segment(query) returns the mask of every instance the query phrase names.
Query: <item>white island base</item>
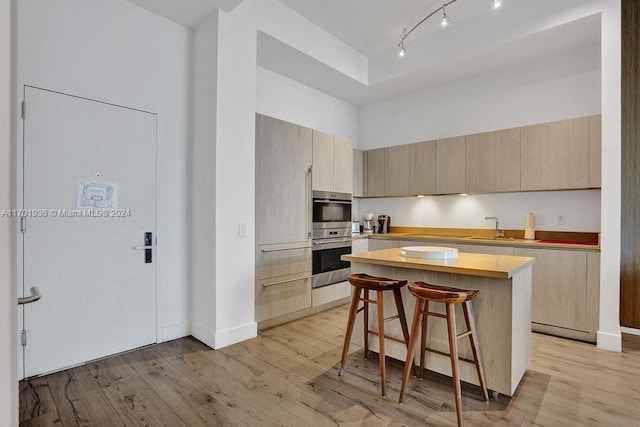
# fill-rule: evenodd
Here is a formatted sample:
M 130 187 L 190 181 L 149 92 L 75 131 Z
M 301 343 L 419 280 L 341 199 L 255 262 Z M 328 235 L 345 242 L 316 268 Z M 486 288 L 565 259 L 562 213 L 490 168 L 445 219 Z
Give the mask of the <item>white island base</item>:
M 351 272 L 398 279 L 405 279 L 410 282 L 423 281 L 432 284 L 468 289 L 476 289 L 481 292 L 472 302 L 478 333 L 479 345 L 488 389 L 509 396 L 514 394 L 528 366 L 531 354 L 531 265 L 534 259 L 518 257 L 525 260 L 521 266 L 504 273 L 504 278 L 479 275 L 460 274 L 455 265 L 451 265 L 451 273 L 439 271 L 429 271 L 429 261 L 409 262 L 408 268 L 377 265 L 370 254 L 383 253 L 386 261 L 392 249 L 354 255 L 344 256 L 351 264 Z M 435 317 L 429 317 L 427 338 L 428 346 L 449 353 L 446 320 Z M 426 369 L 452 376 L 450 358 L 434 353 L 426 352 Z M 401 344 L 385 340 L 385 355 L 402 361 L 406 361 L 406 348 Z M 460 377 L 462 381 L 478 385 L 477 376 L 474 365 L 459 361 Z M 407 321 L 410 329 L 416 299 L 404 287 L 402 293 Z M 363 346 L 363 316 L 359 314 L 352 336 L 352 343 Z M 398 320 L 385 322 L 385 334 L 402 339 L 402 332 Z M 396 315 L 396 310 L 392 295 L 385 293 L 384 318 Z M 473 359 L 468 338 L 458 340 L 460 357 Z M 466 329 L 461 307 L 455 307 L 458 334 Z M 377 331 L 376 308 L 371 304 L 369 329 Z M 369 349 L 378 352 L 378 341 L 376 336 L 369 336 Z M 430 303 L 430 311 L 444 312 L 444 303 Z M 364 262 L 357 262 L 358 255 L 368 256 Z M 419 340 L 414 361 L 419 362 Z M 441 264 L 434 267 L 440 270 L 444 269 Z M 360 352 L 350 357 L 362 357 Z M 408 260 L 397 253 L 403 262 Z M 505 257 L 490 255 L 481 255 L 487 257 Z M 376 298 L 373 292 L 370 297 Z

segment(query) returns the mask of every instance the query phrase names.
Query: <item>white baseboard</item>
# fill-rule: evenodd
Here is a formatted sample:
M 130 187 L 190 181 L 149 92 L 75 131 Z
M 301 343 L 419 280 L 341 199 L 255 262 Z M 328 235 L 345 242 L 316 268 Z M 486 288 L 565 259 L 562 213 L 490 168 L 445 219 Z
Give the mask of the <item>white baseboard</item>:
M 633 335 L 640 336 L 640 329 L 637 329 L 625 327 L 621 327 L 621 332 L 627 334 Z
M 616 334 L 606 333 L 598 331 L 597 334 L 597 348 L 617 352 L 622 352 L 622 339 L 621 334 Z
M 215 344 L 214 349 L 220 349 L 239 342 L 256 337 L 257 335 L 257 322 L 251 322 L 251 323 L 223 331 L 217 332 L 215 335 Z
M 183 322 L 179 322 L 161 327 L 160 342 L 164 342 L 184 337 L 190 335 L 191 333 L 189 322 L 185 321 Z
M 191 335 L 199 340 L 211 348 L 215 348 L 215 332 L 210 330 L 206 327 L 200 324 L 196 323 L 192 323 L 191 328 Z

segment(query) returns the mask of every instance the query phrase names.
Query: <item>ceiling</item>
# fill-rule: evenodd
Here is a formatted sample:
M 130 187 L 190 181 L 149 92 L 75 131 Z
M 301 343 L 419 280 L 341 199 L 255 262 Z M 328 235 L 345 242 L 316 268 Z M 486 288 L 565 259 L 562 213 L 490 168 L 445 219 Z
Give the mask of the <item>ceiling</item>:
M 258 33 L 258 65 L 358 106 L 445 82 L 537 61 L 550 56 L 567 54 L 567 58 L 579 50 L 591 60 L 575 61 L 567 66 L 598 67 L 600 52 L 600 16 L 595 15 L 572 21 L 567 18 L 571 11 L 596 0 L 503 0 L 503 8 L 493 10 L 490 0 L 458 0 L 446 8 L 452 20 L 444 30 L 439 24 L 440 13 L 420 25 L 406 40 L 407 56 L 398 58 L 398 43 L 404 27 L 408 30 L 441 5 L 443 0 L 278 0 L 283 4 L 353 48 L 368 58 L 369 74 L 368 85 L 357 81 L 264 33 Z M 133 3 L 192 29 L 206 16 L 218 8 L 230 12 L 243 0 L 128 0 Z

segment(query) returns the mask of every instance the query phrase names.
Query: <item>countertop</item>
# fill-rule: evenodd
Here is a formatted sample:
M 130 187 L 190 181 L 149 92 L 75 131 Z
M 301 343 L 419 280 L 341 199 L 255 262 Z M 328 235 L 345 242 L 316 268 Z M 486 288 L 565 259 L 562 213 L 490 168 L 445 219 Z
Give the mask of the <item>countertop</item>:
M 380 265 L 394 267 L 442 272 L 475 276 L 507 279 L 512 277 L 518 272 L 530 266 L 535 262 L 535 258 L 528 257 L 484 254 L 476 254 L 459 252 L 457 259 L 433 260 L 402 257 L 400 253 L 400 247 L 354 254 L 342 255 L 340 259 L 351 262 Z
M 576 250 L 599 251 L 600 249 L 599 244 L 574 242 L 568 243 L 559 241 L 539 240 L 527 240 L 523 239 L 506 237 L 502 238 L 495 238 L 484 236 L 450 236 L 392 232 L 383 234 L 366 234 L 362 233 L 353 235 L 354 239 L 368 238 L 377 239 L 399 240 L 408 241 L 419 241 L 448 242 L 454 244 L 472 244 L 521 247 L 531 248 L 562 249 Z

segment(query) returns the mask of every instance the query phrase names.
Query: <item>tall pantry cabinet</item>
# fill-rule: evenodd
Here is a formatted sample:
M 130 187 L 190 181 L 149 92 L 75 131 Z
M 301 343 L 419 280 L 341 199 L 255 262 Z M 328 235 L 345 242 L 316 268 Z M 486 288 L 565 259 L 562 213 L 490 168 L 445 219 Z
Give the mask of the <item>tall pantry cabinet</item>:
M 256 269 L 257 273 L 256 288 L 256 320 L 259 322 L 299 310 L 311 307 L 311 220 L 310 215 L 312 148 L 312 130 L 259 114 L 256 118 Z

